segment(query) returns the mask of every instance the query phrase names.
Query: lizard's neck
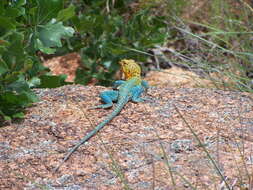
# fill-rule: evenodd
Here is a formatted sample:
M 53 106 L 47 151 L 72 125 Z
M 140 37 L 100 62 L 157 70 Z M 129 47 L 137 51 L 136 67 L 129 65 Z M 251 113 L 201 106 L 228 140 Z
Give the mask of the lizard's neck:
M 125 77 L 126 82 L 127 81 L 131 79 L 136 78 L 138 82 L 136 83 L 140 84 L 141 80 L 140 70 L 133 67 L 132 68 L 130 67 L 126 67 L 128 68 L 123 68 L 123 72 Z
M 135 82 L 135 85 L 140 85 L 142 80 L 140 76 L 133 76 L 129 77 L 126 81 L 133 80 L 134 78 Z

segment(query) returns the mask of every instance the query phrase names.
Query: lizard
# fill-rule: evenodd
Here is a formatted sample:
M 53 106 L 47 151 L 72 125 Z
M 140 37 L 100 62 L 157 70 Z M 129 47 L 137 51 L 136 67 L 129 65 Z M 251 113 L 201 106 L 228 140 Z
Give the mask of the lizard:
M 75 145 L 66 155 L 58 166 L 53 171 L 57 171 L 62 164 L 84 143 L 92 137 L 107 124 L 120 113 L 123 108 L 130 100 L 137 103 L 146 100 L 146 99 L 140 97 L 143 92 L 147 90 L 149 86 L 147 81 L 141 79 L 141 68 L 134 60 L 130 59 L 124 59 L 119 62 L 122 71 L 125 77 L 125 80 L 118 80 L 114 82 L 113 87 L 114 90 L 105 91 L 100 94 L 100 98 L 105 103 L 91 108 L 109 108 L 113 106 L 113 102 L 117 101 L 115 109 L 100 123 L 90 132 Z

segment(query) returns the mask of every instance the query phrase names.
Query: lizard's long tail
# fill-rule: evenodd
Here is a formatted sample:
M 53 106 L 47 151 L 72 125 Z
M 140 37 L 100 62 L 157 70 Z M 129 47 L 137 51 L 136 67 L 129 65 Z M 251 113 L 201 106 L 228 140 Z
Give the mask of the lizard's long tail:
M 70 159 L 69 158 L 81 145 L 87 141 L 92 137 L 108 123 L 115 117 L 118 115 L 124 106 L 128 101 L 128 99 L 127 97 L 122 99 L 117 103 L 116 107 L 110 115 L 109 115 L 99 124 L 90 132 L 73 147 L 67 154 L 62 161 L 54 170 L 54 172 L 56 172 L 66 160 Z

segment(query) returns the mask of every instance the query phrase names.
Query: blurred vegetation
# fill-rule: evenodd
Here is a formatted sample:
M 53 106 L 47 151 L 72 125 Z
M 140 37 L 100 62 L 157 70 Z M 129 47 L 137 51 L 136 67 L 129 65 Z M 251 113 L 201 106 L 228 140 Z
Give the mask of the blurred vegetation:
M 134 2 L 132 1 L 117 0 L 114 5 L 109 1 L 93 0 L 95 1 L 86 1 L 88 3 L 78 2 L 74 5 L 79 8 L 82 4 L 86 9 L 79 9 L 77 15 L 72 18 L 72 22 L 77 33 L 77 37 L 80 44 L 74 42 L 74 46 L 78 46 L 77 51 L 81 47 L 81 52 L 82 66 L 77 70 L 75 82 L 78 83 L 85 84 L 89 83 L 93 78 L 97 79 L 99 85 L 110 85 L 115 73 L 118 69 L 118 65 L 117 63 L 120 59 L 130 57 L 139 61 L 144 61 L 148 57 L 145 53 L 148 48 L 154 47 L 155 44 L 163 44 L 166 40 L 168 33 L 166 23 L 164 23 L 165 17 L 161 16 L 153 15 L 149 8 L 146 8 L 136 11 L 129 9 L 129 3 Z
M 42 65 L 38 52 L 42 52 L 46 54 L 51 54 L 55 52 L 58 47 L 62 47 L 61 39 L 66 39 L 74 35 L 74 29 L 68 26 L 64 26 L 62 22 L 63 19 L 68 20 L 67 9 L 64 9 L 64 1 L 55 1 L 45 0 L 37 1 L 35 0 L 28 3 L 24 0 L 15 1 L 3 0 L 0 3 L 0 123 L 4 120 L 9 120 L 17 118 L 23 118 L 24 116 L 23 110 L 28 106 L 37 101 L 37 97 L 31 89 L 37 87 L 57 87 L 66 84 L 65 80 L 66 76 L 52 76 L 49 74 L 49 70 Z
M 253 28 L 252 19 L 253 10 L 250 1 L 234 0 L 192 1 L 180 0 L 171 1 L 165 0 L 74 0 L 70 1 L 58 0 L 53 1 L 47 0 L 36 1 L 32 0 L 28 2 L 24 0 L 1 0 L 0 6 L 0 120 L 7 120 L 24 117 L 23 110 L 38 99 L 30 88 L 53 88 L 66 84 L 64 75 L 58 76 L 51 76 L 48 69 L 41 64 L 41 55 L 62 55 L 72 52 L 80 52 L 81 58 L 81 65 L 76 72 L 75 83 L 88 84 L 92 79 L 96 79 L 98 85 L 110 85 L 118 68 L 117 62 L 123 58 L 132 58 L 137 61 L 144 62 L 153 55 L 147 50 L 158 46 L 171 48 L 171 52 L 166 53 L 167 58 L 172 62 L 194 68 L 201 69 L 205 76 L 212 80 L 216 87 L 226 90 L 236 90 L 252 92 L 252 85 L 253 68 L 252 64 L 253 56 L 252 50 L 253 46 Z

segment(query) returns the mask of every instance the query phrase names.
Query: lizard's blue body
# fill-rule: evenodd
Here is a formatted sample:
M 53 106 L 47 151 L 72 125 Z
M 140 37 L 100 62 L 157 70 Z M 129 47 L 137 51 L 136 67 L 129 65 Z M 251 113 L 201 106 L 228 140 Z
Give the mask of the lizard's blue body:
M 93 107 L 94 108 L 107 108 L 112 107 L 114 101 L 117 101 L 117 104 L 115 108 L 111 114 L 109 115 L 99 124 L 90 132 L 73 147 L 64 158 L 60 164 L 55 170 L 55 171 L 70 157 L 72 153 L 78 149 L 81 145 L 87 141 L 92 137 L 108 123 L 115 117 L 119 114 L 128 101 L 132 100 L 134 102 L 140 102 L 144 100 L 144 99 L 140 97 L 143 92 L 148 88 L 148 84 L 145 80 L 141 80 L 139 76 L 136 77 L 132 77 L 125 81 L 121 80 L 115 81 L 113 87 L 119 90 L 114 90 L 106 91 L 101 93 L 100 96 L 102 100 L 105 104 Z

